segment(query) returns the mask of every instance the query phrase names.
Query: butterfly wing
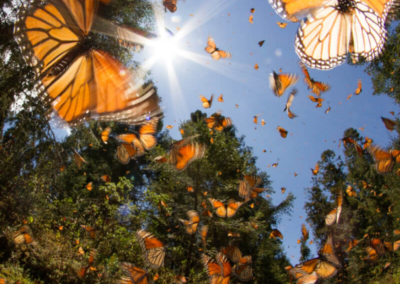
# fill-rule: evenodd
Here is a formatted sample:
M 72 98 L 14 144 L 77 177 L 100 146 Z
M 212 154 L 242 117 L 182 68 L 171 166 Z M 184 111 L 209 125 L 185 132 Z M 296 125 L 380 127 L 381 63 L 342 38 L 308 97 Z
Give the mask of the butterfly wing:
M 216 45 L 214 39 L 212 37 L 208 37 L 207 48 L 206 46 L 205 51 L 211 54 L 215 52 L 216 50 Z
M 131 161 L 130 160 L 134 158 L 137 152 L 133 146 L 129 144 L 123 143 L 117 147 L 117 157 L 119 161 L 123 164 L 127 164 Z
M 101 137 L 102 140 L 106 145 L 109 138 L 109 136 L 111 132 L 111 128 L 109 127 L 107 127 L 103 132 L 102 130 Z
M 393 131 L 397 123 L 396 122 L 392 120 L 387 118 L 381 117 L 381 119 L 385 126 L 389 131 Z
M 138 230 L 136 233 L 136 237 L 141 247 L 143 256 L 146 262 L 151 268 L 156 269 L 160 268 L 164 263 L 165 254 L 166 254 L 165 248 L 161 241 L 157 239 L 151 234 L 143 230 Z
M 251 281 L 253 278 L 253 270 L 250 265 L 235 265 L 232 269 L 232 275 L 236 276 L 240 281 L 245 282 Z
M 244 202 L 239 202 L 232 199 L 229 199 L 227 203 L 227 210 L 226 217 L 228 217 L 229 218 L 234 216 L 239 208 L 240 208 L 243 203 Z
M 153 148 L 157 143 L 157 141 L 154 135 L 156 132 L 155 126 L 152 124 L 148 124 L 142 126 L 139 131 L 140 137 L 140 141 L 143 146 L 146 150 L 149 150 Z
M 173 144 L 168 161 L 170 164 L 174 165 L 177 170 L 184 170 L 190 163 L 199 158 L 203 157 L 204 153 L 205 153 L 205 149 L 204 145 L 191 141 L 191 138 L 187 138 L 177 142 Z
M 209 201 L 215 210 L 215 212 L 218 216 L 222 218 L 226 218 L 227 216 L 227 211 L 224 204 L 220 201 L 215 199 L 209 198 Z
M 127 275 L 132 282 L 129 283 L 133 283 L 146 284 L 150 282 L 150 280 L 149 276 L 146 271 L 131 264 L 126 262 L 122 263 L 122 269 L 125 275 Z

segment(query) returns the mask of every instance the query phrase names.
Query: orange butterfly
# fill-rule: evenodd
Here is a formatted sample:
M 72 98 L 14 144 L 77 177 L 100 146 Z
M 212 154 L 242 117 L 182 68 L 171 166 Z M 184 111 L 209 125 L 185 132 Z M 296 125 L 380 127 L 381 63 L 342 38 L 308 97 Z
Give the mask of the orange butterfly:
M 274 238 L 280 237 L 279 238 L 283 239 L 283 235 L 282 234 L 279 230 L 275 229 L 270 233 L 269 239 Z
M 276 96 L 280 97 L 284 94 L 285 90 L 294 84 L 298 81 L 298 76 L 293 74 L 279 74 L 279 75 L 273 71 L 273 72 L 270 76 L 269 80 L 270 82 L 270 86 Z
M 161 111 L 158 105 L 158 98 L 154 89 L 151 85 L 146 88 L 134 88 L 132 83 L 135 79 L 134 75 L 117 60 L 107 53 L 101 50 L 96 50 L 90 40 L 87 40 L 94 22 L 99 1 L 82 0 L 84 1 L 60 1 L 43 3 L 39 1 L 32 2 L 29 6 L 21 7 L 15 27 L 15 36 L 21 48 L 22 54 L 27 63 L 32 67 L 39 81 L 39 95 L 45 99 L 53 108 L 59 117 L 69 124 L 76 125 L 86 119 L 93 118 L 102 121 L 118 121 L 137 124 L 144 121 L 149 113 L 160 113 Z M 124 27 L 108 26 L 115 31 Z M 101 33 L 101 29 L 96 30 Z
M 279 126 L 278 125 L 277 129 L 279 132 L 282 138 L 286 138 L 287 136 L 288 131 L 287 131 L 283 128 Z
M 256 124 L 258 124 L 258 115 L 259 117 L 262 113 L 259 114 L 254 116 L 253 118 L 253 122 Z
M 207 47 L 205 49 L 206 52 L 210 53 L 212 57 L 214 60 L 218 60 L 222 57 L 223 58 L 230 58 L 231 56 L 231 54 L 227 52 L 220 50 L 217 48 L 215 42 L 212 37 L 208 37 Z
M 314 176 L 318 174 L 319 172 L 319 166 L 318 162 L 315 166 L 315 169 L 310 168 L 312 169 L 311 170 Z
M 358 240 L 354 239 L 355 240 L 350 240 L 348 249 L 346 251 L 348 252 L 358 244 Z
M 89 255 L 88 266 L 85 266 L 79 269 L 77 272 L 78 277 L 82 279 L 83 278 L 86 276 L 88 270 L 91 269 L 93 270 L 92 264 L 93 264 L 95 257 L 97 253 L 97 250 L 95 249 L 91 249 Z
M 31 230 L 29 226 L 25 225 L 24 225 L 15 232 L 12 235 L 14 243 L 17 245 L 21 245 L 26 244 L 36 245 L 36 242 L 33 241 Z
M 130 160 L 135 158 L 137 153 L 137 151 L 134 147 L 133 145 L 125 143 L 120 143 L 122 144 L 117 147 L 117 157 L 119 161 L 123 164 L 127 164 L 131 161 Z
M 286 188 L 285 187 L 281 187 L 281 193 L 284 194 L 286 190 Z
M 164 265 L 164 259 L 166 254 L 166 250 L 164 246 L 161 241 L 160 241 L 151 234 L 143 230 L 138 230 L 136 233 L 136 237 L 139 243 L 142 250 L 142 255 L 148 265 L 153 269 L 157 269 Z
M 80 156 L 78 152 L 74 149 L 72 149 L 73 151 L 74 161 L 78 168 L 79 169 L 81 169 L 82 165 L 82 163 L 86 163 L 87 164 L 88 162 L 84 160 L 82 156 Z
M 215 114 L 209 117 L 210 118 L 205 118 L 205 122 L 206 122 L 209 129 L 215 129 L 215 130 L 220 132 L 224 130 L 223 129 L 233 124 L 230 118 L 228 117 L 222 118 L 220 113 L 215 113 Z
M 174 127 L 171 125 L 167 125 L 166 128 L 168 129 L 172 129 Z
M 149 275 L 147 271 L 137 267 L 129 263 L 125 262 L 120 266 L 122 266 L 122 270 L 126 276 L 121 278 L 118 283 L 123 284 L 146 284 L 151 283 L 151 280 Z
M 111 128 L 109 127 L 107 127 L 103 132 L 102 130 L 101 137 L 102 140 L 106 145 L 109 138 L 109 136 L 111 132 Z
M 280 28 L 284 28 L 288 25 L 286 24 L 288 23 L 276 22 Z
M 249 17 L 249 21 L 252 25 L 253 23 L 253 15 L 250 15 Z
M 171 13 L 174 13 L 177 9 L 177 5 L 176 7 L 177 1 L 178 0 L 163 0 L 163 5 L 165 9 L 166 12 L 167 8 Z
M 202 104 L 204 108 L 209 108 L 211 107 L 214 95 L 212 93 L 210 100 L 209 100 L 203 96 L 201 95 L 199 96 L 201 100 Z
M 129 144 L 133 146 L 136 152 L 135 157 L 140 156 L 144 154 L 145 150 L 149 150 L 153 148 L 157 143 L 155 136 L 156 130 L 155 128 L 158 120 L 153 120 L 152 122 L 142 126 L 140 128 L 137 135 L 133 133 L 127 134 L 122 134 L 117 136 L 118 140 L 126 144 Z
M 225 247 L 221 249 L 221 252 L 227 256 L 232 262 L 236 263 L 240 261 L 241 258 L 242 260 L 242 254 L 240 250 L 237 246 L 233 245 L 227 247 Z
M 224 102 L 223 98 L 223 94 L 221 94 L 218 98 L 218 102 Z
M 392 172 L 393 168 L 395 164 L 400 162 L 400 150 L 393 150 L 385 151 L 383 150 L 379 147 L 371 145 L 368 149 L 370 153 L 373 157 L 376 163 L 376 168 L 377 172 L 381 174 L 385 174 L 391 172 Z
M 209 201 L 212 205 L 214 209 L 216 209 L 215 213 L 220 217 L 223 218 L 229 218 L 233 217 L 236 213 L 237 211 L 243 203 L 243 202 L 236 201 L 232 199 L 229 199 L 226 206 L 220 201 L 215 199 L 209 198 Z
M 385 126 L 389 131 L 393 131 L 395 127 L 397 124 L 397 122 L 393 120 L 387 118 L 381 117 L 382 120 Z
M 359 95 L 362 91 L 362 81 L 360 78 L 358 81 L 358 85 L 357 89 L 356 89 L 354 94 L 357 95 Z
M 208 255 L 204 254 L 202 256 L 202 262 L 207 272 L 210 282 L 211 283 L 215 283 L 228 284 L 230 279 L 231 271 L 231 266 L 229 262 L 225 256 L 221 253 L 218 253 L 216 257 L 217 261 L 217 262 L 211 259 Z
M 191 210 L 186 213 L 189 218 L 189 220 L 187 220 L 179 219 L 180 222 L 186 226 L 185 228 L 187 233 L 190 235 L 194 234 L 197 230 L 198 225 L 200 220 L 199 216 L 197 212 L 193 210 Z
M 302 228 L 301 230 L 302 234 L 302 238 L 304 242 L 308 240 L 309 236 L 308 230 L 307 229 L 305 225 L 306 224 L 302 224 Z
M 325 224 L 329 226 L 335 223 L 335 222 L 338 223 L 342 209 L 343 198 L 342 191 L 341 189 L 337 189 L 336 196 L 336 208 L 335 208 L 331 211 L 328 214 L 325 218 Z
M 295 115 L 295 114 L 290 111 L 290 108 L 297 92 L 297 89 L 293 89 L 291 93 L 290 93 L 286 103 L 284 111 L 288 110 L 287 111 L 288 117 L 292 119 L 298 116 Z
M 171 146 L 169 154 L 167 161 L 171 164 L 178 170 L 184 170 L 189 164 L 198 159 L 204 156 L 205 152 L 205 146 L 193 141 L 193 137 L 194 138 L 198 136 L 192 136 L 176 142 Z
M 95 239 L 96 237 L 96 229 L 93 227 L 88 226 L 84 225 L 81 225 L 82 228 L 86 230 L 89 234 L 90 238 Z
M 199 233 L 202 239 L 204 246 L 206 246 L 207 245 L 206 238 L 208 232 L 208 228 L 210 228 L 206 225 L 205 225 L 201 227 L 199 231 Z
M 183 283 L 187 283 L 187 281 L 185 277 L 181 275 L 175 275 L 174 278 L 174 283 L 179 283 L 177 284 Z
M 243 180 L 240 181 L 238 189 L 239 196 L 243 198 L 248 198 L 252 192 L 262 181 L 258 176 L 253 176 L 245 175 Z
M 93 189 L 92 182 L 88 183 L 86 186 L 87 190 L 91 191 Z
M 371 139 L 367 137 L 365 137 L 365 141 L 363 147 L 363 149 L 365 149 L 369 147 L 372 143 L 372 139 Z
M 311 78 L 308 71 L 306 66 L 301 62 L 300 61 L 300 66 L 302 70 L 304 75 L 305 75 L 305 79 L 304 80 L 309 89 L 311 89 L 311 92 L 317 95 L 318 96 L 320 96 L 320 94 L 329 90 L 330 88 L 330 86 L 328 84 L 320 82 L 318 82 Z
M 102 177 L 101 175 L 101 180 L 103 180 L 105 182 L 111 182 L 111 177 L 107 175 L 103 175 Z
M 325 112 L 327 115 L 330 111 L 331 109 L 330 105 L 327 110 Z M 321 105 L 322 107 L 322 104 Z
M 258 42 L 259 46 L 262 47 L 265 41 L 266 40 L 261 40 L 263 41 Z
M 359 157 L 363 157 L 363 151 L 360 145 L 353 139 L 349 137 L 347 137 L 342 139 L 344 145 L 345 145 L 346 147 L 347 143 L 353 144 L 356 150 Z
M 252 199 L 258 197 L 258 195 L 267 190 L 264 188 L 254 188 L 251 192 L 249 196 L 246 199 L 245 197 L 244 203 L 246 203 Z
M 322 102 L 325 100 L 322 98 L 317 98 L 310 95 L 308 96 L 312 102 L 317 102 L 316 108 L 317 107 L 322 107 Z

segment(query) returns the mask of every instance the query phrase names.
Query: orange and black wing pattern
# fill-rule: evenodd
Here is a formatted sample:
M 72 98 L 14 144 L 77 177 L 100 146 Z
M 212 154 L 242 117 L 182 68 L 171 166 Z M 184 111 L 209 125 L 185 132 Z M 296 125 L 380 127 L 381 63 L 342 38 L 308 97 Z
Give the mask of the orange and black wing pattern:
M 189 220 L 178 219 L 184 225 L 185 225 L 186 232 L 190 235 L 194 234 L 197 230 L 198 225 L 200 220 L 199 215 L 196 211 L 192 210 L 191 210 L 187 212 L 187 216 L 189 217 Z
M 397 122 L 393 120 L 387 118 L 381 117 L 381 119 L 385 126 L 389 131 L 393 131 L 394 130 L 396 125 L 397 125 Z
M 149 233 L 144 230 L 138 230 L 136 233 L 136 237 L 140 245 L 142 252 L 143 257 L 148 265 L 153 269 L 157 269 L 164 265 L 164 261 L 166 250 L 163 243 L 156 238 L 150 233 Z
M 165 8 L 167 10 L 172 13 L 174 13 L 177 9 L 177 0 L 163 0 L 163 5 Z
M 270 86 L 272 90 L 276 96 L 280 97 L 285 93 L 286 89 L 295 84 L 298 80 L 298 76 L 294 74 L 278 74 L 274 72 L 270 75 L 269 81 L 270 79 Z
M 270 233 L 269 239 L 270 238 L 275 238 L 279 237 L 279 238 L 283 239 L 283 235 L 282 234 L 279 230 L 275 229 Z
M 81 225 L 82 228 L 86 230 L 87 233 L 88 231 L 90 238 L 95 239 L 96 237 L 96 229 L 93 227 L 88 226 L 84 225 Z
M 212 37 L 208 37 L 207 46 L 205 49 L 206 52 L 210 54 L 214 60 L 218 60 L 221 58 L 227 58 L 231 57 L 231 54 L 228 52 L 221 50 L 217 48 L 214 40 Z
M 14 243 L 17 245 L 30 244 L 31 244 L 33 245 L 37 243 L 33 241 L 32 233 L 30 227 L 26 225 L 24 225 L 15 232 L 12 235 Z
M 130 144 L 123 143 L 117 147 L 117 157 L 119 161 L 123 164 L 128 164 L 132 158 L 133 159 L 134 159 L 137 152 L 135 148 Z
M 204 267 L 205 267 L 210 283 L 211 284 L 217 284 L 222 283 L 223 277 L 223 272 L 222 268 L 216 261 L 211 259 L 211 257 L 205 254 L 202 254 L 202 262 Z
M 118 283 L 121 284 L 147 284 L 152 283 L 151 279 L 146 270 L 137 267 L 130 263 L 124 262 L 121 266 L 125 276 L 120 279 Z
M 171 164 L 178 170 L 184 170 L 189 164 L 198 159 L 203 157 L 205 153 L 205 146 L 197 142 L 193 141 L 193 137 L 188 137 L 173 144 L 170 151 L 168 161 Z
M 310 76 L 306 66 L 301 62 L 300 61 L 300 66 L 305 76 L 304 80 L 308 88 L 308 89 L 312 90 L 310 91 L 320 97 L 321 93 L 328 91 L 330 88 L 330 86 L 328 84 L 320 82 L 318 82 L 312 79 Z

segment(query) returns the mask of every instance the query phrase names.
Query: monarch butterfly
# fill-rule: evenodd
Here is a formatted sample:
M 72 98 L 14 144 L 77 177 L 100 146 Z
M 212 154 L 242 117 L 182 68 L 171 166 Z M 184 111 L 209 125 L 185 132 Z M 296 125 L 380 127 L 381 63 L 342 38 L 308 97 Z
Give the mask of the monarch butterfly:
M 273 163 L 272 166 L 273 168 L 278 167 L 278 164 L 280 163 Z
M 258 124 L 258 116 L 259 116 L 263 113 L 259 113 L 261 114 L 258 114 L 254 116 L 253 117 L 253 122 L 256 124 Z
M 15 232 L 12 235 L 14 243 L 17 245 L 30 244 L 34 245 L 37 243 L 33 241 L 31 230 L 29 226 L 25 225 L 24 225 Z
M 181 275 L 175 275 L 174 278 L 174 283 L 179 283 L 177 284 L 183 283 L 187 283 L 187 281 L 185 277 Z
M 311 168 L 312 173 L 314 176 L 318 174 L 319 172 L 319 164 L 318 163 L 316 164 L 314 169 Z
M 384 242 L 384 245 L 387 250 L 392 252 L 398 250 L 400 246 L 400 240 L 393 242 Z
M 221 94 L 218 98 L 218 102 L 224 102 L 223 98 L 223 94 Z
M 257 64 L 255 64 L 254 69 L 257 70 L 259 69 L 259 65 Z
M 163 4 L 166 12 L 167 8 L 171 13 L 174 13 L 177 9 L 177 5 L 176 7 L 177 1 L 178 0 L 163 0 Z
M 210 284 L 216 284 L 214 283 L 223 284 L 228 284 L 230 279 L 231 269 L 231 267 L 229 263 L 225 257 L 219 253 L 217 256 L 217 262 L 211 259 L 208 255 L 204 254 L 202 254 L 202 262 L 207 272 L 209 278 Z
M 202 104 L 204 108 L 209 108 L 211 107 L 214 95 L 212 94 L 210 98 L 210 100 L 209 100 L 203 96 L 201 95 L 199 96 L 201 100 Z
M 107 127 L 103 132 L 102 130 L 101 137 L 102 140 L 106 145 L 109 138 L 109 136 L 111 132 L 111 128 L 109 127 Z
M 287 136 L 288 131 L 287 131 L 283 128 L 279 126 L 278 125 L 277 129 L 279 132 L 282 138 L 286 138 Z M 277 166 L 277 163 L 276 164 Z
M 347 143 L 353 144 L 356 150 L 359 157 L 362 157 L 363 155 L 363 151 L 360 145 L 353 139 L 349 137 L 346 137 L 342 139 L 344 145 L 345 145 L 346 147 Z
M 139 243 L 142 250 L 143 257 L 148 265 L 153 269 L 157 269 L 164 265 L 164 261 L 166 250 L 162 242 L 157 239 L 151 234 L 144 230 L 140 230 L 136 232 L 136 237 Z
M 370 138 L 366 137 L 365 136 L 365 141 L 363 147 L 364 150 L 368 148 L 372 143 L 372 140 Z
M 82 156 L 74 149 L 72 149 L 73 151 L 73 155 L 75 164 L 77 165 L 78 169 L 81 169 L 82 165 L 82 163 L 86 163 L 87 164 L 88 162 L 84 160 Z
M 207 244 L 206 239 L 209 227 L 206 225 L 205 225 L 201 227 L 199 231 L 199 233 L 202 239 L 204 246 L 208 245 Z
M 220 132 L 224 130 L 223 129 L 233 124 L 230 118 L 228 117 L 224 117 L 223 119 L 220 113 L 215 113 L 215 114 L 209 117 L 210 118 L 205 118 L 205 122 L 206 122 L 209 129 L 215 129 L 215 130 Z
M 78 277 L 82 279 L 83 278 L 86 276 L 87 272 L 91 267 L 92 269 L 92 265 L 94 261 L 95 257 L 97 253 L 97 250 L 92 248 L 93 249 L 90 249 L 88 264 L 88 266 L 85 266 L 79 269 L 77 272 Z
M 379 258 L 379 254 L 377 252 L 373 247 L 369 246 L 365 248 L 366 254 L 367 252 L 367 258 L 365 259 L 370 260 L 374 262 L 377 262 Z
M 240 181 L 238 188 L 238 192 L 240 197 L 245 198 L 249 197 L 252 191 L 262 182 L 261 178 L 257 176 L 253 176 L 245 175 L 243 180 Z
M 240 250 L 237 246 L 233 245 L 229 246 L 225 248 L 222 248 L 221 251 L 224 254 L 233 262 L 236 263 L 238 263 L 242 257 L 242 254 Z
M 284 94 L 285 90 L 294 84 L 298 81 L 298 76 L 294 74 L 279 74 L 279 76 L 276 72 L 272 71 L 274 72 L 269 76 L 270 86 L 276 96 L 280 97 Z
M 362 81 L 360 78 L 358 81 L 358 85 L 357 89 L 356 89 L 354 94 L 357 95 L 359 95 L 362 91 Z
M 261 121 L 261 125 L 264 126 L 265 124 L 265 120 L 263 118 Z
M 281 28 L 285 28 L 287 25 L 287 23 L 277 22 L 276 22 L 279 27 Z
M 320 82 L 318 82 L 311 78 L 308 71 L 306 67 L 303 63 L 300 62 L 300 66 L 304 75 L 305 75 L 304 81 L 309 89 L 311 89 L 311 92 L 317 95 L 317 96 L 321 96 L 319 95 L 323 92 L 329 91 L 330 87 L 328 84 Z
M 108 175 L 103 175 L 102 177 L 101 175 L 101 180 L 105 182 L 109 182 L 107 183 L 111 182 L 111 177 Z
M 358 244 L 358 240 L 354 239 L 355 240 L 350 240 L 348 249 L 346 251 L 348 252 Z
M 151 280 L 149 275 L 146 270 L 137 267 L 132 264 L 125 262 L 121 264 L 124 274 L 128 277 L 123 277 L 119 280 L 118 284 L 146 284 L 151 283 Z
M 187 211 L 187 215 L 189 218 L 189 220 L 187 220 L 179 219 L 180 222 L 185 225 L 186 232 L 190 235 L 194 234 L 196 231 L 200 220 L 199 216 L 197 212 L 193 210 L 189 210 L 191 211 Z
M 124 143 L 133 145 L 136 152 L 134 157 L 139 156 L 144 154 L 145 150 L 149 150 L 153 148 L 157 143 L 157 141 L 154 135 L 156 132 L 155 126 L 158 121 L 144 125 L 140 127 L 137 135 L 133 133 L 127 134 L 118 135 L 117 139 Z
M 119 161 L 123 164 L 128 164 L 132 158 L 133 159 L 134 159 L 137 153 L 137 152 L 133 145 L 124 143 L 123 143 L 117 147 L 117 157 Z
M 202 214 L 202 215 L 207 217 L 211 217 L 214 215 L 210 212 L 212 211 L 206 210 L 204 210 Z
M 327 110 L 325 112 L 327 115 L 330 111 L 331 109 L 330 105 Z M 321 104 L 321 106 L 322 106 L 322 105 Z
M 302 230 L 301 228 L 302 236 L 304 242 L 308 240 L 309 236 L 308 230 L 307 229 L 305 225 L 306 224 L 302 224 Z
M 172 165 L 178 170 L 184 170 L 189 164 L 198 159 L 204 156 L 205 152 L 205 146 L 196 142 L 191 141 L 198 136 L 192 136 L 176 142 L 172 144 L 170 149 L 169 156 L 167 160 Z
M 216 209 L 215 213 L 220 217 L 223 218 L 230 218 L 234 216 L 243 203 L 243 202 L 236 201 L 232 199 L 229 199 L 226 206 L 220 201 L 215 199 L 209 198 L 209 201 L 212 205 L 214 209 Z
M 394 166 L 396 162 L 399 163 L 400 161 L 400 150 L 393 150 L 385 151 L 378 147 L 373 145 L 371 145 L 371 146 L 367 148 L 374 159 L 376 163 L 376 168 L 377 172 L 381 174 L 385 174 L 391 172 L 392 172 Z
M 52 0 L 43 3 L 39 0 L 35 0 L 28 7 L 24 6 L 20 9 L 14 29 L 14 34 L 19 45 L 23 56 L 27 63 L 34 68 L 41 85 L 39 89 L 40 95 L 48 101 L 61 119 L 70 124 L 75 125 L 85 119 L 90 118 L 96 118 L 103 121 L 121 121 L 135 124 L 144 122 L 149 112 L 151 116 L 161 113 L 155 90 L 151 85 L 145 88 L 133 88 L 132 84 L 134 77 L 122 64 L 107 53 L 101 50 L 92 49 L 93 44 L 88 37 L 99 2 L 88 0 L 79 1 L 75 0 L 56 1 Z
M 259 42 L 258 43 L 261 48 L 265 42 L 265 40 L 263 40 Z
M 288 110 L 287 111 L 289 118 L 291 118 L 291 119 L 297 116 L 291 112 L 290 109 L 291 106 L 297 92 L 297 89 L 293 89 L 291 93 L 290 93 L 288 97 L 287 102 L 283 111 L 284 111 Z
M 93 189 L 93 184 L 94 183 L 90 182 L 86 185 L 86 189 L 90 191 Z
M 387 118 L 381 117 L 381 119 L 385 126 L 389 131 L 393 131 L 395 127 L 397 124 L 397 122 L 393 120 Z
M 361 180 L 363 188 L 365 189 L 369 188 L 373 188 L 373 186 L 372 185 L 367 183 L 366 181 L 362 180 Z
M 308 274 L 312 274 L 314 271 L 318 276 L 319 278 L 326 279 L 333 277 L 337 274 L 338 270 L 341 266 L 338 258 L 334 255 L 333 248 L 332 237 L 328 235 L 328 238 L 323 248 L 319 253 L 319 258 L 315 258 L 302 263 L 289 270 L 289 273 L 296 279 L 304 276 L 304 273 Z
M 90 238 L 95 239 L 96 237 L 96 229 L 93 227 L 88 226 L 84 225 L 81 225 L 82 228 L 86 230 L 89 234 Z
M 236 277 L 242 282 L 247 282 L 252 280 L 253 278 L 253 270 L 250 265 L 234 265 L 232 269 L 232 275 Z
M 258 197 L 258 195 L 267 190 L 268 189 L 262 188 L 254 188 L 251 192 L 249 196 L 247 196 L 249 197 L 245 199 L 248 200 L 244 202 L 246 202 L 250 200 L 251 199 Z
M 217 48 L 214 40 L 212 37 L 208 37 L 207 47 L 205 49 L 206 52 L 210 53 L 212 57 L 214 60 L 218 60 L 222 57 L 223 58 L 230 58 L 231 56 L 231 54 L 227 52 L 221 50 Z
M 229 231 L 228 232 L 227 236 L 229 237 L 238 238 L 240 237 L 240 233 L 237 233 Z
M 252 15 L 250 15 L 249 17 L 249 21 L 252 25 L 253 24 L 253 20 L 254 16 Z
M 330 226 L 331 225 L 336 221 L 336 223 L 338 223 L 342 209 L 343 198 L 342 191 L 341 189 L 337 189 L 336 194 L 336 205 L 337 207 L 328 213 L 329 214 L 325 217 L 325 221 L 326 225 Z
M 375 2 L 364 0 L 329 1 L 329 5 L 322 1 L 307 2 L 303 1 L 292 1 L 268 0 L 272 6 L 280 16 L 293 22 L 297 22 L 301 18 L 310 11 L 306 21 L 302 21 L 297 33 L 295 41 L 296 52 L 303 62 L 312 68 L 325 69 L 331 69 L 343 63 L 346 57 L 347 53 L 351 53 L 352 58 L 355 63 L 361 55 L 368 61 L 370 61 L 379 55 L 382 51 L 385 40 L 386 31 L 384 26 L 387 15 L 394 1 L 390 0 Z
M 275 229 L 270 233 L 269 239 L 274 238 L 280 237 L 279 238 L 283 239 L 283 235 L 282 234 L 279 230 Z

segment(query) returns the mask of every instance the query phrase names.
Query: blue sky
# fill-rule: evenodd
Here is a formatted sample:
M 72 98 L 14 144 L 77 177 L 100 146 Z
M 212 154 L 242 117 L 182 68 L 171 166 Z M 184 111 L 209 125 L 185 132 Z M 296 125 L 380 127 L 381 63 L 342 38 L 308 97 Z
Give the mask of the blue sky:
M 280 29 L 276 22 L 283 21 L 274 11 L 267 0 L 237 1 L 225 1 L 205 0 L 201 1 L 179 1 L 176 13 L 165 13 L 165 26 L 177 35 L 191 22 L 195 24 L 195 29 L 180 40 L 180 49 L 197 54 L 198 63 L 179 56 L 172 61 L 178 84 L 172 84 L 164 61 L 159 61 L 151 70 L 151 76 L 159 89 L 165 116 L 164 122 L 175 127 L 169 132 L 175 140 L 181 137 L 178 128 L 179 122 L 189 119 L 189 114 L 198 109 L 210 115 L 220 109 L 225 116 L 231 117 L 239 135 L 244 135 L 246 144 L 253 147 L 254 155 L 258 156 L 257 166 L 268 173 L 276 193 L 271 197 L 274 204 L 279 204 L 291 191 L 296 197 L 293 215 L 284 217 L 278 228 L 284 235 L 283 244 L 288 257 L 293 264 L 299 263 L 300 251 L 297 241 L 300 237 L 301 224 L 305 222 L 306 214 L 303 209 L 305 199 L 304 188 L 311 186 L 312 173 L 309 169 L 315 165 L 324 150 L 331 149 L 341 155 L 342 148 L 338 151 L 338 143 L 345 130 L 350 127 L 357 128 L 364 127 L 364 131 L 359 130 L 362 135 L 373 138 L 375 143 L 385 145 L 390 142 L 391 134 L 383 126 L 379 116 L 391 117 L 390 111 L 395 111 L 396 107 L 391 99 L 386 96 L 372 96 L 372 84 L 363 67 L 355 67 L 345 64 L 330 71 L 309 70 L 311 78 L 331 84 L 331 90 L 322 96 L 325 100 L 322 108 L 318 108 L 307 98 L 310 93 L 304 83 L 303 78 L 294 49 L 294 39 L 299 23 L 289 23 L 285 29 Z M 283 72 L 297 73 L 301 77 L 295 87 L 299 90 L 291 109 L 298 117 L 291 121 L 283 111 L 289 91 L 279 98 L 274 96 L 269 86 L 269 76 L 273 69 L 276 73 L 281 67 Z M 215 61 L 204 51 L 208 36 L 212 36 L 218 47 L 232 54 L 232 58 Z M 200 93 L 208 98 L 214 93 L 214 101 L 211 109 L 203 109 L 199 97 Z M 363 80 L 363 92 L 358 96 L 353 96 L 347 101 L 347 96 L 356 90 L 358 78 Z M 265 126 L 253 124 L 253 116 L 260 113 L 266 122 Z M 150 57 L 152 50 L 145 48 L 138 57 L 139 61 Z M 289 131 L 287 139 L 281 138 L 277 130 L 278 125 Z M 253 24 L 249 24 L 250 8 L 255 8 Z M 222 93 L 224 98 L 224 103 L 217 102 L 217 98 Z M 279 166 L 274 168 L 266 166 L 279 161 Z M 286 194 L 281 194 L 280 187 L 287 187 Z M 315 255 L 317 249 L 314 244 L 310 246 Z M 324 114 L 329 105 L 332 109 L 329 114 Z M 257 43 L 262 40 L 266 41 L 261 48 Z M 259 64 L 259 70 L 254 69 L 255 64 Z M 294 177 L 294 171 L 299 175 Z

